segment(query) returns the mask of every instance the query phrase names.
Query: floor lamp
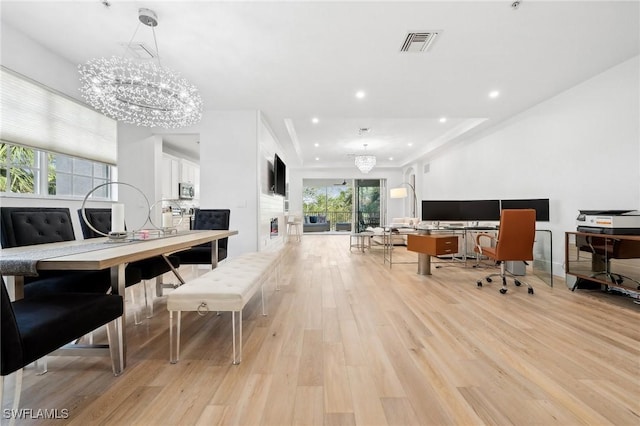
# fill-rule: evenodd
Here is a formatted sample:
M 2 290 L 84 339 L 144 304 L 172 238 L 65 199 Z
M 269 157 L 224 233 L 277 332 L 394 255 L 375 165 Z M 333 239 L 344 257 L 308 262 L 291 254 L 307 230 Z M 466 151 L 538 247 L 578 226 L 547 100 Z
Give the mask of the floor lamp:
M 407 189 L 408 188 L 399 187 L 395 188 L 390 188 L 390 198 L 407 198 L 408 194 Z M 412 217 L 415 218 L 417 213 L 417 198 L 415 188 L 412 184 L 404 181 L 401 185 L 407 185 L 412 189 L 413 193 L 413 206 Z

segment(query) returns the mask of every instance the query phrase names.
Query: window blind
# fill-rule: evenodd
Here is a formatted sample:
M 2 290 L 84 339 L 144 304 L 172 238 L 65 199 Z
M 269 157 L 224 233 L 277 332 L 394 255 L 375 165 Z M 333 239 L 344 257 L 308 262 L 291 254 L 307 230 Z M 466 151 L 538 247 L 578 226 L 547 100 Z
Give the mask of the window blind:
M 3 67 L 0 71 L 0 139 L 8 143 L 14 143 L 53 152 L 60 153 L 115 165 L 117 160 L 117 122 L 74 100 L 10 71 Z

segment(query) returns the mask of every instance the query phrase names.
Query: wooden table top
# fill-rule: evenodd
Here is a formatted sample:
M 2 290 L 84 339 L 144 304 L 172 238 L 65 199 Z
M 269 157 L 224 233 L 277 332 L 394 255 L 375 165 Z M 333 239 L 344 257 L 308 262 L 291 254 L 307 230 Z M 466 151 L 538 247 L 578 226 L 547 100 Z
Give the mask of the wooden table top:
M 180 233 L 161 238 L 154 238 L 124 243 L 107 243 L 107 238 L 84 240 L 80 240 L 38 245 L 46 249 L 70 247 L 86 244 L 94 244 L 102 239 L 105 243 L 104 248 L 94 249 L 84 252 L 64 255 L 38 260 L 37 270 L 96 270 L 103 269 L 160 255 L 183 250 L 193 246 L 217 240 L 238 234 L 238 230 L 199 230 Z M 39 246 L 25 246 L 1 250 L 4 254 L 13 255 L 29 251 L 31 252 Z

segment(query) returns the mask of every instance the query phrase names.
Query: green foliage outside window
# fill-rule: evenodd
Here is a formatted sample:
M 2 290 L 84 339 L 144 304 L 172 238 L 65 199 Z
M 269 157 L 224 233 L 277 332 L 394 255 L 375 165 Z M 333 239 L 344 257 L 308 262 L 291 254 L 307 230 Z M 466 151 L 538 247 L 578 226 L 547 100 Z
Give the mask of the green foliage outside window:
M 343 187 L 324 187 L 320 188 L 312 187 L 304 187 L 303 192 L 303 212 L 341 212 L 350 213 L 352 204 L 353 192 L 351 186 Z

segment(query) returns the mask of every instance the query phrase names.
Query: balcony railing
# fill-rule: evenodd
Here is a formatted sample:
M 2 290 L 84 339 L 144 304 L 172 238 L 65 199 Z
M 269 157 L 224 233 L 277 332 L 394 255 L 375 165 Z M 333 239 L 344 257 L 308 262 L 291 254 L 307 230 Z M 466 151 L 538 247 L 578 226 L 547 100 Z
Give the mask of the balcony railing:
M 353 224 L 353 215 L 351 211 L 347 212 L 341 211 L 304 211 L 304 216 L 325 216 L 326 220 L 330 222 L 330 229 L 335 230 L 336 223 L 348 223 Z M 375 227 L 380 226 L 380 217 L 378 213 L 367 213 L 361 212 L 359 214 L 360 220 L 357 229 L 369 227 Z

